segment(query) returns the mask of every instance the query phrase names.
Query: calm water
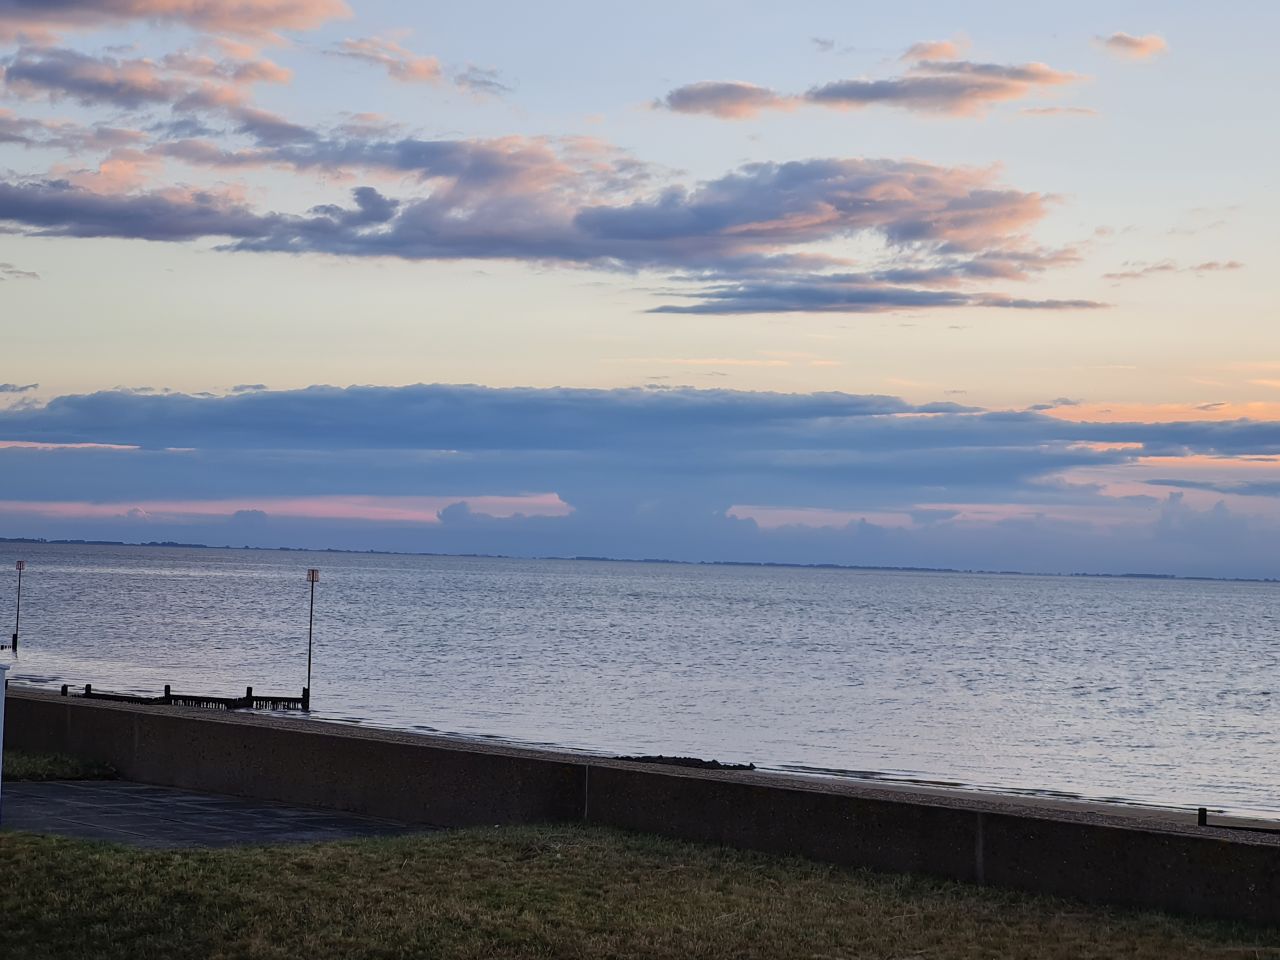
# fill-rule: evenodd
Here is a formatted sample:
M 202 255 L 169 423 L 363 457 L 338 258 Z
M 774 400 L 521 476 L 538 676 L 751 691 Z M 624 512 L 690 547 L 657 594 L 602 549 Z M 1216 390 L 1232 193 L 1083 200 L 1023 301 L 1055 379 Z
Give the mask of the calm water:
M 305 677 L 308 565 L 324 571 L 317 591 L 313 715 L 326 719 L 607 752 L 688 754 L 785 770 L 883 777 L 1280 815 L 1280 760 L 1276 753 L 1280 585 L 1096 579 L 178 549 L 7 545 L 5 553 L 25 557 L 22 642 L 13 680 L 46 685 L 92 683 L 101 689 L 159 694 L 161 687 L 235 695 L 247 687 L 296 696 Z M 12 566 L 4 559 L 0 614 L 12 616 Z

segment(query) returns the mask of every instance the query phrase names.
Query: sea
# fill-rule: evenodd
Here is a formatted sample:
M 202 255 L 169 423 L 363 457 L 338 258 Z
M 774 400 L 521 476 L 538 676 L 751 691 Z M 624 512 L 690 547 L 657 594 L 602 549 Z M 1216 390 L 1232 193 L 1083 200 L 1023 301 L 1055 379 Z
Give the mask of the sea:
M 1280 818 L 1280 713 L 1280 583 L 574 560 L 549 560 L 226 549 L 6 543 L 0 546 L 0 633 L 16 611 L 14 559 L 24 559 L 19 654 L 5 653 L 12 683 L 157 695 L 167 683 L 178 693 L 299 695 L 306 681 L 312 567 L 321 571 L 315 588 L 311 691 L 313 719 L 614 755 L 689 755 L 808 775 L 953 786 L 1003 793 L 1082 798 Z

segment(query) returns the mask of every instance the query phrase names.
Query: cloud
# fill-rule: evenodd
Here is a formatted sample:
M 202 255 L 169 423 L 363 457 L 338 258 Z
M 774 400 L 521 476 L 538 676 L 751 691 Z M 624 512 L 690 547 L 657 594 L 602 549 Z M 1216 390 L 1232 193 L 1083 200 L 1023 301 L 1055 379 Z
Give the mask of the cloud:
M 1042 299 L 1013 297 L 997 294 L 983 294 L 978 297 L 976 302 L 982 306 L 1010 309 L 1070 311 L 1101 309 L 1109 306 L 1106 302 L 1076 298 L 1072 299 L 1054 298 Z
M 0 108 L 0 143 L 10 143 L 32 148 L 45 148 L 61 150 L 74 154 L 96 152 L 145 144 L 149 138 L 145 131 L 113 126 L 101 123 L 90 126 L 63 119 L 40 119 L 32 117 L 22 117 L 5 108 Z
M 44 125 L 39 121 L 32 118 L 19 117 L 11 111 L 0 107 L 0 144 L 8 143 L 13 144 L 28 145 L 32 143 L 31 132 L 36 129 L 43 129 Z
M 39 274 L 35 272 L 21 269 L 10 263 L 0 262 L 0 281 L 9 280 L 35 280 L 40 279 Z M 5 392 L 2 386 L 13 386 L 11 385 L 0 385 L 0 392 Z
M 1207 261 L 1192 265 L 1183 266 L 1172 260 L 1165 260 L 1153 263 L 1134 261 L 1125 264 L 1126 269 L 1103 274 L 1103 278 L 1116 281 L 1121 281 L 1141 279 L 1160 274 L 1193 273 L 1198 275 L 1208 273 L 1236 271 L 1244 268 L 1244 264 L 1236 260 L 1218 261 Z
M 599 141 L 584 138 L 508 137 L 466 140 L 424 139 L 413 137 L 386 139 L 376 127 L 364 134 L 345 125 L 331 135 L 285 122 L 268 114 L 239 129 L 257 142 L 253 147 L 229 151 L 208 140 L 186 139 L 158 145 L 155 151 L 193 164 L 225 169 L 276 166 L 297 171 L 351 177 L 364 172 L 408 174 L 427 184 L 456 183 L 453 195 L 486 193 L 515 196 L 523 192 L 549 192 L 544 205 L 563 198 L 585 200 L 599 194 L 621 194 L 649 178 L 646 165 Z
M 1122 32 L 1117 32 L 1105 37 L 1098 37 L 1098 42 L 1109 52 L 1128 59 L 1147 59 L 1167 50 L 1167 43 L 1164 38 L 1156 34 L 1137 36 Z
M 716 314 L 742 314 L 798 312 L 821 313 L 874 313 L 894 310 L 975 306 L 1030 310 L 1083 310 L 1103 308 L 1107 305 L 1098 301 L 1014 298 L 988 293 L 967 293 L 945 289 L 927 289 L 886 283 L 870 276 L 820 274 L 797 279 L 750 281 L 713 286 L 688 295 L 699 302 L 686 305 L 664 305 L 650 309 L 656 313 Z
M 235 132 L 253 138 L 257 143 L 267 147 L 285 147 L 317 141 L 317 134 L 308 128 L 290 121 L 275 114 L 252 107 L 244 106 L 232 111 L 232 117 L 236 123 Z
M 247 524 L 260 527 L 270 519 L 289 518 L 317 521 L 364 521 L 376 524 L 439 524 L 448 510 L 463 507 L 468 513 L 497 518 L 540 516 L 559 517 L 571 513 L 570 507 L 553 494 L 526 494 L 515 496 L 494 496 L 440 495 L 431 497 L 339 495 L 291 497 L 260 497 L 251 499 L 150 500 L 137 504 L 133 500 L 121 502 L 82 501 L 0 501 L 0 514 L 21 514 L 46 518 L 81 520 L 124 517 L 132 520 L 182 522 L 217 517 L 238 526 Z
M 254 37 L 272 37 L 277 30 L 309 30 L 331 19 L 350 16 L 350 8 L 341 0 L 53 0 L 0 0 L 0 40 L 24 36 L 45 39 L 67 30 L 81 30 L 140 21 L 179 24 L 199 31 Z
M 181 135 L 212 130 L 196 115 L 203 114 L 234 123 L 235 129 L 265 144 L 292 143 L 309 136 L 311 132 L 250 105 L 251 87 L 261 83 L 288 83 L 291 72 L 264 58 L 217 59 L 198 52 L 180 51 L 158 59 L 95 57 L 65 48 L 25 47 L 0 61 L 5 89 L 15 96 L 59 102 L 67 98 L 89 108 L 110 107 L 141 114 L 158 109 L 168 110 L 169 121 L 150 124 L 145 131 L 98 125 L 87 127 L 69 122 L 22 119 L 0 110 L 0 137 L 29 146 L 61 148 L 74 156 L 108 150 L 95 168 L 55 168 L 55 173 L 72 184 L 103 193 L 121 192 L 155 179 L 162 169 L 164 152 L 151 142 L 153 136 Z
M 1032 411 L 1039 411 L 1059 409 L 1066 407 L 1074 407 L 1082 405 L 1083 401 L 1066 397 L 1059 397 L 1049 402 L 1031 405 L 1028 409 Z
M 956 46 L 948 41 L 914 45 L 903 58 L 911 63 L 904 75 L 885 79 L 847 79 L 816 86 L 801 94 L 785 94 L 749 83 L 704 81 L 678 87 L 653 104 L 657 107 L 680 113 L 706 114 L 726 119 L 746 119 L 766 110 L 789 110 L 804 104 L 840 109 L 858 109 L 874 105 L 891 106 L 917 112 L 957 116 L 977 116 L 994 103 L 1024 99 L 1043 90 L 1079 81 L 1078 75 L 1053 69 L 1044 64 L 1001 65 L 954 59 Z
M 0 511 L 6 530 L 38 535 L 97 536 L 138 507 L 172 539 L 253 542 L 525 554 L 584 553 L 736 559 L 979 565 L 1001 556 L 1005 568 L 1067 563 L 1067 569 L 1097 569 L 1142 557 L 1199 572 L 1275 570 L 1247 530 L 1275 535 L 1280 507 L 1264 485 L 1280 482 L 1280 422 L 1100 423 L 942 403 L 912 404 L 895 397 L 673 389 L 578 390 L 419 385 L 258 391 L 220 397 L 122 391 L 63 397 L 0 414 L 0 467 L 8 479 Z M 1154 496 L 1175 481 L 1176 498 Z
M 902 55 L 900 59 L 907 62 L 924 61 L 955 60 L 959 58 L 963 46 L 957 41 L 948 40 L 918 42 L 910 46 Z
M 503 81 L 499 71 L 474 65 L 468 65 L 467 67 L 454 73 L 453 78 L 454 82 L 459 88 L 480 96 L 500 96 L 513 92 L 513 87 Z
M 21 223 L 28 234 L 39 236 L 132 238 L 171 242 L 192 240 L 210 236 L 235 237 L 263 236 L 271 230 L 272 217 L 263 217 L 222 195 L 204 191 L 154 191 L 149 193 L 114 195 L 96 193 L 64 181 L 0 182 L 0 222 Z
M 333 140 L 304 130 L 302 142 L 269 144 L 232 156 L 194 140 L 170 145 L 165 155 L 214 164 L 279 163 L 298 169 L 383 169 L 414 174 L 430 189 L 426 196 L 399 199 L 365 185 L 352 191 L 352 205 L 322 204 L 301 215 L 254 211 L 235 195 L 193 189 L 101 194 L 58 179 L 0 183 L 0 221 L 22 232 L 43 236 L 112 237 L 175 241 L 222 237 L 230 250 L 392 257 L 408 260 L 495 259 L 571 263 L 623 270 L 672 269 L 686 273 L 688 283 L 709 284 L 702 308 L 677 308 L 689 312 L 719 312 L 771 298 L 782 309 L 849 309 L 974 305 L 1032 309 L 1093 306 L 1081 300 L 1045 301 L 990 290 L 963 292 L 964 284 L 1021 280 L 1076 258 L 1071 250 L 1044 250 L 1028 243 L 1027 230 L 1043 217 L 1049 198 L 999 185 L 994 171 L 875 159 L 835 159 L 749 164 L 717 179 L 641 193 L 645 173 L 632 159 L 592 143 L 507 138 L 493 141 Z M 815 256 L 804 246 L 870 237 L 889 247 L 885 268 L 857 274 L 824 272 L 844 262 L 833 255 Z
M 739 428 L 831 417 L 841 418 L 966 409 L 953 404 L 927 408 L 887 396 L 828 393 L 805 395 L 676 389 L 548 389 L 434 385 L 402 387 L 315 387 L 292 391 L 248 390 L 217 398 L 123 390 L 57 397 L 36 409 L 0 413 L 0 438 L 66 443 L 101 442 L 109 434 L 113 443 L 139 444 L 154 449 L 188 446 L 274 446 L 358 449 L 362 446 L 453 450 L 535 446 L 549 442 L 567 449 L 632 442 L 614 434 L 618 430 L 656 442 L 674 428 L 694 436 L 720 428 Z
M 956 61 L 918 61 L 906 76 L 884 80 L 855 79 L 838 81 L 810 89 L 804 95 L 805 101 L 824 106 L 855 109 L 878 104 L 901 107 L 908 110 L 957 116 L 977 116 L 993 103 L 1023 99 L 1039 90 L 1078 81 L 1079 75 L 1055 70 L 1043 64 L 1004 65 Z
M 97 154 L 91 165 L 61 164 L 40 177 L 0 180 L 0 222 L 15 232 L 48 237 L 113 237 L 161 242 L 218 241 L 223 250 L 426 260 L 492 259 L 580 265 L 616 271 L 673 271 L 695 302 L 670 305 L 671 312 L 758 312 L 767 301 L 779 311 L 849 312 L 967 305 L 1036 310 L 1093 306 L 1082 299 L 1021 297 L 991 284 L 1020 281 L 1076 258 L 1071 252 L 1040 250 L 1028 237 L 1052 198 L 1000 184 L 995 172 L 862 157 L 749 164 L 715 179 L 683 183 L 608 144 L 587 138 L 428 139 L 398 135 L 385 121 L 344 123 L 330 130 L 306 126 L 255 106 L 248 95 L 256 83 L 287 81 L 287 72 L 263 58 L 211 57 L 186 51 L 158 59 L 98 57 L 52 47 L 24 47 L 5 61 L 6 83 L 21 95 L 141 111 L 168 109 L 169 119 L 142 129 L 63 127 L 0 113 L 0 132 L 27 145 L 60 145 L 74 156 Z M 399 197 L 366 183 L 353 188 L 348 203 L 324 202 L 301 212 L 262 210 L 249 203 L 244 188 L 157 187 L 169 161 L 222 171 L 282 168 L 332 180 L 401 178 Z M 408 68 L 414 58 L 393 42 L 352 41 L 345 54 Z M 729 113 L 760 108 L 749 90 L 701 90 L 705 102 Z M 854 277 L 839 249 L 856 243 L 883 249 Z M 947 70 L 987 77 L 983 65 L 953 64 Z M 1028 68 L 1001 68 L 1008 77 Z M 912 69 L 934 69 L 926 60 Z
M 1079 422 L 1034 413 L 990 411 L 949 402 L 914 404 L 893 396 L 838 393 L 793 394 L 684 388 L 544 389 L 423 384 L 401 387 L 316 387 L 285 391 L 249 391 L 219 397 L 123 390 L 57 397 L 37 406 L 0 411 L 0 438 L 51 443 L 113 443 L 155 450 L 183 447 L 211 449 L 375 450 L 438 451 L 441 471 L 450 463 L 475 465 L 466 455 L 498 450 L 609 451 L 643 458 L 660 449 L 702 450 L 710 463 L 725 450 L 835 450 L 864 457 L 887 450 L 989 448 L 1060 454 L 1080 463 L 1113 463 L 1144 455 L 1197 453 L 1221 456 L 1280 454 L 1280 422 L 1242 420 L 1179 422 Z M 716 473 L 735 469 L 727 462 Z
M 830 52 L 834 49 L 836 44 L 834 39 L 814 36 L 810 38 L 811 42 L 818 51 L 825 53 Z
M 110 106 L 136 114 L 129 127 L 30 119 L 0 110 L 0 136 L 23 146 L 62 149 L 71 157 L 36 176 L 0 178 L 0 230 L 41 237 L 142 239 L 155 242 L 213 241 L 221 251 L 431 260 L 504 260 L 629 272 L 663 271 L 676 287 L 665 294 L 670 312 L 860 312 L 962 306 L 1039 310 L 1097 306 L 1080 298 L 1028 297 L 1003 288 L 1077 259 L 1071 250 L 1043 250 L 1029 236 L 1054 198 L 999 183 L 997 172 L 863 157 L 749 164 L 701 182 L 664 171 L 598 139 L 512 136 L 486 139 L 431 139 L 405 135 L 382 118 L 359 115 L 328 129 L 303 124 L 254 104 L 251 94 L 258 84 L 288 82 L 289 73 L 241 43 L 222 40 L 159 58 L 99 55 L 28 43 L 3 60 L 7 90 L 30 100 L 72 100 L 94 110 Z M 229 175 L 272 168 L 312 174 L 321 190 L 341 181 L 350 193 L 300 210 L 269 209 L 247 185 L 190 186 L 173 180 L 178 166 Z M 478 67 L 449 76 L 436 60 L 417 56 L 392 38 L 345 40 L 334 53 L 377 64 L 403 80 L 439 81 L 442 75 L 473 91 L 501 92 L 502 82 Z M 744 84 L 700 85 L 668 98 L 673 109 L 704 109 L 734 116 L 777 106 L 767 91 Z M 978 84 L 1048 82 L 1041 66 L 1009 67 L 915 59 L 907 79 L 944 74 Z
M 67 451 L 82 451 L 86 450 L 119 452 L 124 451 L 133 452 L 141 449 L 135 445 L 105 444 L 88 442 L 82 443 L 63 443 L 38 441 L 0 440 L 0 449 L 7 450 Z M 28 407 L 37 405 L 33 402 L 22 405 Z
M 990 171 L 940 167 L 915 162 L 867 159 L 829 159 L 776 163 L 754 163 L 716 180 L 703 182 L 693 189 L 669 188 L 659 196 L 622 205 L 600 205 L 583 208 L 574 219 L 595 241 L 623 243 L 631 246 L 691 241 L 719 250 L 721 256 L 743 256 L 763 248 L 836 239 L 867 231 L 879 232 L 890 244 L 942 244 L 953 250 L 977 250 L 1010 233 L 1017 232 L 1042 217 L 1045 199 L 1042 195 L 996 188 Z
M 699 82 L 676 88 L 654 105 L 674 112 L 707 114 L 727 119 L 741 119 L 753 117 L 763 110 L 776 109 L 792 109 L 802 98 L 783 96 L 766 88 L 744 82 Z
M 1041 117 L 1060 116 L 1098 116 L 1098 111 L 1091 108 L 1063 106 L 1057 107 L 1042 107 L 1022 108 L 1019 113 L 1031 116 Z
M 354 59 L 381 67 L 392 79 L 402 83 L 438 83 L 444 73 L 437 57 L 414 54 L 396 41 L 389 38 L 370 37 L 342 40 L 335 49 L 325 51 L 331 55 Z
M 1280 480 L 1266 481 L 1205 481 L 1185 479 L 1154 478 L 1145 481 L 1148 485 L 1170 487 L 1187 490 L 1198 490 L 1242 496 L 1280 497 Z
M 53 101 L 68 98 L 86 106 L 113 106 L 132 111 L 159 104 L 180 112 L 207 110 L 230 110 L 247 104 L 248 88 L 257 83 L 288 83 L 292 74 L 268 59 L 217 59 L 188 52 L 179 52 L 157 60 L 141 58 L 121 59 L 109 56 L 96 57 L 68 49 L 44 47 L 23 47 L 16 53 L 0 60 L 6 90 L 27 98 L 45 97 Z
M 650 309 L 656 313 L 699 314 L 736 314 L 806 312 L 870 313 L 896 309 L 952 307 L 968 305 L 970 298 L 956 292 L 899 287 L 822 277 L 785 282 L 747 282 L 716 286 L 689 295 L 699 301 L 691 304 L 667 304 Z
M 393 38 L 383 37 L 344 39 L 326 53 L 365 62 L 382 68 L 391 79 L 403 83 L 439 84 L 445 79 L 446 71 L 437 57 L 415 54 Z M 459 70 L 452 71 L 449 78 L 456 88 L 480 96 L 500 96 L 511 92 L 512 88 L 503 81 L 499 71 L 471 64 Z
M 0 394 L 19 394 L 33 391 L 39 388 L 39 383 L 20 384 L 6 383 L 0 383 Z

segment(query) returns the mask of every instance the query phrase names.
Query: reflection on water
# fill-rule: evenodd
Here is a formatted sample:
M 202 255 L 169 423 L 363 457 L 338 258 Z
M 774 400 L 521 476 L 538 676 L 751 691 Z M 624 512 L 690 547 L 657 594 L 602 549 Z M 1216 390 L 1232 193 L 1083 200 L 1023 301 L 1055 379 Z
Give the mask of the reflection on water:
M 21 647 L 13 681 L 47 685 L 92 683 L 102 689 L 158 694 L 163 686 L 209 693 L 297 693 L 306 678 L 307 566 L 324 571 L 317 592 L 313 715 L 325 719 L 613 753 L 694 755 L 779 769 L 1225 809 L 1239 813 L 1280 814 L 1280 768 L 1274 762 L 1278 586 L 1267 584 L 949 574 L 281 552 L 9 545 L 9 552 L 26 558 Z M 13 595 L 0 586 L 0 611 Z

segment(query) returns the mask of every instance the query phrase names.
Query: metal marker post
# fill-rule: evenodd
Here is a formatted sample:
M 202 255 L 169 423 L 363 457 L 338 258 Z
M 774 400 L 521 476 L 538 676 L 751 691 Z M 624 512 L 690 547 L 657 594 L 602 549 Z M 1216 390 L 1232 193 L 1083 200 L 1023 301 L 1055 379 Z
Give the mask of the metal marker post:
M 308 702 L 311 686 L 312 660 L 314 613 L 315 585 L 319 580 L 319 570 L 315 568 L 309 568 L 307 572 L 307 580 L 310 585 L 310 608 L 309 617 L 308 640 L 307 681 L 305 690 Z
M 22 587 L 22 577 L 26 564 L 25 560 L 17 560 L 15 566 L 18 574 L 16 607 L 15 614 L 15 625 L 11 643 L 11 647 L 16 656 L 18 648 L 20 620 L 20 614 Z

